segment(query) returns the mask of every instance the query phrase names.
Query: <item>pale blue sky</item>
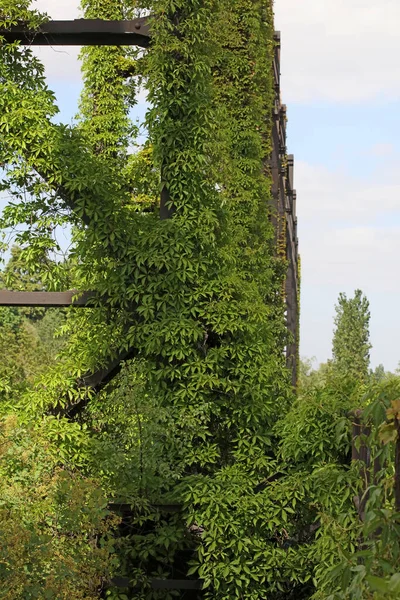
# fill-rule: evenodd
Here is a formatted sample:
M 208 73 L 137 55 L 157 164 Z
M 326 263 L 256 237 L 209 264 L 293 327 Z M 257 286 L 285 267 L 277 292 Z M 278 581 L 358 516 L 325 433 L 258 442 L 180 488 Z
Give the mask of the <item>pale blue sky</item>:
M 400 292 L 397 262 L 400 246 L 400 171 L 398 167 L 400 155 L 400 62 L 400 39 L 397 29 L 400 18 L 400 2 L 395 0 L 307 0 L 275 0 L 276 26 L 282 33 L 282 98 L 288 107 L 288 150 L 295 155 L 295 183 L 298 201 L 299 243 L 302 266 L 301 354 L 323 362 L 330 356 L 334 306 L 339 292 L 351 293 L 360 287 L 370 299 L 371 308 L 372 366 L 382 363 L 392 371 L 400 360 L 400 351 L 396 342 L 400 337 L 400 317 L 397 308 Z M 80 88 L 79 66 L 76 59 L 77 49 L 71 47 L 60 52 L 46 48 L 39 53 L 46 65 L 50 85 L 57 94 L 62 120 L 68 122 L 75 112 Z M 78 17 L 77 0 L 38 0 L 37 7 L 48 11 L 53 18 L 74 18 Z

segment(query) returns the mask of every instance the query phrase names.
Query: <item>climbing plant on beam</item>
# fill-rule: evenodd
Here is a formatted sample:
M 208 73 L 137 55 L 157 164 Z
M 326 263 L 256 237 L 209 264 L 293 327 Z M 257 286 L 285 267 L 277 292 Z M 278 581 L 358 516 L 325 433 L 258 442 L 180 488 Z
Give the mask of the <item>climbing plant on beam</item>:
M 25 260 L 36 269 L 46 225 L 62 216 L 74 224 L 74 245 L 67 271 L 51 263 L 47 277 L 55 288 L 65 285 L 98 291 L 98 306 L 86 312 L 70 311 L 66 328 L 70 341 L 55 371 L 51 371 L 27 400 L 35 413 L 50 411 L 67 416 L 85 398 L 78 420 L 85 423 L 93 453 L 85 456 L 85 469 L 101 478 L 108 494 L 138 506 L 136 526 L 146 518 L 154 521 L 153 532 L 146 540 L 125 539 L 125 575 L 145 584 L 147 574 L 169 576 L 176 567 L 177 553 L 190 546 L 197 553 L 190 567 L 205 581 L 205 595 L 211 598 L 260 598 L 260 589 L 271 595 L 292 590 L 302 577 L 301 565 L 293 566 L 291 576 L 281 564 L 285 552 L 279 545 L 280 531 L 292 513 L 285 509 L 293 482 L 286 483 L 272 508 L 263 487 L 278 471 L 273 424 L 290 403 L 291 391 L 284 363 L 285 328 L 281 293 L 283 268 L 274 255 L 273 233 L 269 218 L 270 184 L 266 163 L 270 150 L 270 117 L 272 110 L 272 76 L 273 26 L 271 2 L 242 0 L 154 0 L 137 7 L 151 11 L 152 46 L 136 64 L 131 53 L 122 49 L 91 49 L 84 52 L 84 84 L 79 125 L 71 129 L 53 125 L 54 99 L 40 77 L 30 77 L 34 90 L 19 113 L 16 106 L 22 99 L 11 71 L 6 76 L 16 100 L 1 117 L 5 137 L 3 162 L 19 161 L 8 178 L 10 188 L 22 190 L 33 176 L 35 185 L 24 208 L 9 207 L 3 224 L 27 222 Z M 149 142 L 145 150 L 148 178 L 139 182 L 153 209 L 141 210 L 141 200 L 130 185 L 144 161 L 129 155 L 135 131 L 127 116 L 134 99 L 135 83 L 125 79 L 128 60 L 130 72 L 144 76 L 151 106 L 147 116 Z M 94 399 L 79 383 L 83 373 L 97 369 L 124 351 L 135 357 L 113 386 Z M 130 13 L 133 2 L 84 0 L 87 17 L 120 18 Z M 183 502 L 185 516 L 166 522 L 157 511 L 148 513 L 146 503 Z M 132 476 L 128 478 L 107 459 L 107 452 L 119 457 Z M 30 117 L 26 144 L 18 134 L 23 124 L 15 115 Z M 154 443 L 145 446 L 153 459 L 143 459 L 143 443 L 152 437 Z M 202 536 L 189 534 L 187 524 L 195 523 Z M 160 195 L 159 205 L 155 201 L 155 181 Z M 36 143 L 32 131 L 47 143 Z M 20 68 L 28 70 L 33 58 Z

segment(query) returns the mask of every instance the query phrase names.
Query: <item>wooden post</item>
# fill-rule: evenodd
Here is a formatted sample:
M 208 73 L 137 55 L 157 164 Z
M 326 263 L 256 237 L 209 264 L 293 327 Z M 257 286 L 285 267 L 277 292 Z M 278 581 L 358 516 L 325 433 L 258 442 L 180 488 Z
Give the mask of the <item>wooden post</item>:
M 400 513 L 400 421 L 396 417 L 395 423 L 397 431 L 397 437 L 395 449 L 395 491 L 394 489 L 395 495 L 395 509 L 397 513 Z
M 368 489 L 370 485 L 370 464 L 371 460 L 370 448 L 368 447 L 365 439 L 361 440 L 360 448 L 357 447 L 356 441 L 363 436 L 367 437 L 371 434 L 371 429 L 362 423 L 362 411 L 358 408 L 353 414 L 352 443 L 352 461 L 361 461 L 360 472 L 360 476 L 364 484 L 360 496 L 354 498 L 360 520 L 364 521 L 366 504 L 369 498 L 369 493 Z

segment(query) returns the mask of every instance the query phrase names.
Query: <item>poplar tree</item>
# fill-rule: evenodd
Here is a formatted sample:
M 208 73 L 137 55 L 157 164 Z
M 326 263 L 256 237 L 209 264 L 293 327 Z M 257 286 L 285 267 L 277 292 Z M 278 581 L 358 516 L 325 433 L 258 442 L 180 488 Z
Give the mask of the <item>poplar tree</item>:
M 369 339 L 369 329 L 370 315 L 368 299 L 364 296 L 361 290 L 356 290 L 353 298 L 347 298 L 343 292 L 339 296 L 338 303 L 335 308 L 336 311 L 332 353 L 334 366 L 338 372 L 364 382 L 367 380 L 369 372 L 370 356 L 371 345 Z

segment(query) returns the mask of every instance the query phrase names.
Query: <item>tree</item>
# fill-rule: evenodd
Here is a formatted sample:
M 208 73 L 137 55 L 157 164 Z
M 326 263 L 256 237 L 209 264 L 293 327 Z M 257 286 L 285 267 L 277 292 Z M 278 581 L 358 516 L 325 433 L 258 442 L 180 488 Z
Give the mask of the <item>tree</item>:
M 326 385 L 332 372 L 332 361 L 329 360 L 325 363 L 320 363 L 317 368 L 313 369 L 313 363 L 316 359 L 315 357 L 309 358 L 305 357 L 300 361 L 298 390 L 300 395 L 306 390 L 315 387 L 322 387 Z
M 0 366 L 0 388 L 1 412 L 7 411 L 7 407 L 15 405 L 21 398 L 22 393 L 31 387 L 39 376 L 52 365 L 65 340 L 61 337 L 56 337 L 56 332 L 60 330 L 65 318 L 64 309 L 51 309 L 16 307 L 0 307 L 0 354 L 2 358 Z M 40 280 L 40 275 L 27 272 L 21 259 L 21 248 L 14 246 L 11 251 L 11 255 L 4 269 L 0 271 L 0 287 L 17 290 L 43 290 L 44 286 Z
M 370 375 L 372 380 L 377 382 L 381 382 L 382 381 L 386 378 L 390 376 L 390 373 L 386 372 L 383 364 L 379 364 L 374 370 L 370 369 Z
M 363 382 L 367 381 L 369 372 L 370 354 L 371 345 L 369 341 L 369 323 L 370 319 L 369 304 L 367 299 L 363 294 L 361 290 L 356 290 L 353 298 L 348 299 L 344 293 L 340 293 L 336 308 L 335 325 L 336 327 L 333 339 L 333 363 L 338 372 L 345 376 L 349 376 Z
M 4 600 L 12 600 L 32 598 L 45 598 L 51 600 L 96 600 L 105 580 L 109 576 L 111 563 L 110 557 L 113 547 L 112 530 L 119 520 L 107 511 L 107 501 L 97 481 L 83 476 L 77 469 L 65 464 L 65 456 L 58 443 L 63 437 L 70 449 L 78 446 L 81 432 L 77 426 L 73 430 L 67 422 L 48 417 L 39 423 L 24 425 L 13 415 L 0 420 L 0 588 L 0 597 Z

